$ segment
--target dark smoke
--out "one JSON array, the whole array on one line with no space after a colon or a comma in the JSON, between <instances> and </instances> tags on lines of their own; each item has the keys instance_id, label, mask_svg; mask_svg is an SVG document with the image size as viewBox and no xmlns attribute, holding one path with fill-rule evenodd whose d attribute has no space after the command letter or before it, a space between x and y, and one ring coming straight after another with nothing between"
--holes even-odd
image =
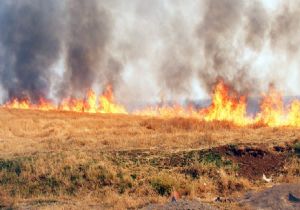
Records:
<instances>
[{"instance_id":1,"label":"dark smoke","mask_svg":"<svg viewBox=\"0 0 300 210\"><path fill-rule=\"evenodd\" d=\"M27 96L34 100L51 95L54 87L56 96L61 97L84 94L87 89L97 85L103 87L108 84L113 84L115 91L121 83L124 96L126 93L126 82L130 83L128 90L131 96L150 96L159 92L169 96L189 95L196 79L210 93L217 80L222 79L237 91L244 93L256 93L261 91L261 84L282 83L284 74L277 69L265 76L257 75L257 68L254 64L262 51L267 48L278 57L283 56L289 61L298 60L300 40L300 5L296 0L284 1L277 10L269 11L260 0L249 1L239 0L222 0L176 1L147 1L132 0L130 3L118 0L17 0L2 0L0 6L0 75L1 85L10 98ZM59 60L63 60L65 67L61 75L56 75L52 68ZM124 81L129 78L141 81ZM268 72L268 66L261 70ZM148 83L142 82L145 76ZM151 93L151 86L155 86ZM128 69L129 73L122 70ZM150 81L154 77L154 82Z\"/></svg>"},{"instance_id":2,"label":"dark smoke","mask_svg":"<svg viewBox=\"0 0 300 210\"><path fill-rule=\"evenodd\" d=\"M245 15L246 6L243 1L237 0L207 0L205 4L206 5L204 17L198 28L197 32L199 40L203 47L204 65L199 71L199 76L202 83L206 89L210 92L216 81L221 78L227 83L231 85L238 91L247 92L252 88L255 83L252 81L251 74L251 70L248 63L241 63L241 50L244 46L239 43L236 47L236 42L242 40L237 40L237 35L243 26L243 18ZM252 46L258 45L257 37L251 36L262 29L258 26L260 20L257 20L252 17L249 23L249 32L246 37L247 41Z\"/></svg>"},{"instance_id":3,"label":"dark smoke","mask_svg":"<svg viewBox=\"0 0 300 210\"><path fill-rule=\"evenodd\" d=\"M68 24L66 36L66 72L63 87L63 91L68 91L62 95L73 93L76 93L86 91L100 76L104 80L106 75L109 79L114 80L113 75L115 69L119 70L120 68L118 63L110 58L108 58L108 66L111 70L107 72L103 76L102 74L106 67L103 63L106 62L107 56L107 49L111 36L113 22L109 12L98 6L97 0L91 0L87 1L81 0L69 0L67 2Z\"/></svg>"},{"instance_id":4,"label":"dark smoke","mask_svg":"<svg viewBox=\"0 0 300 210\"><path fill-rule=\"evenodd\" d=\"M60 56L65 55L65 72L60 87L56 87L58 90L58 96L66 96L72 94L82 94L96 82L102 85L119 83L120 77L120 73L123 67L121 63L111 55L109 50L113 27L113 19L109 12L109 10L99 5L99 1L95 0L83 1L85 0L69 0L62 2L58 0L22 0L12 1L5 0L0 7L0 36L1 50L4 55L2 56L0 74L2 86L7 92L9 98L15 97L19 98L28 97L33 100L37 100L41 97L47 97L53 84L57 85L57 81L53 81L55 77L54 73L51 69L55 63L59 60Z\"/></svg>"},{"instance_id":5,"label":"dark smoke","mask_svg":"<svg viewBox=\"0 0 300 210\"><path fill-rule=\"evenodd\" d=\"M7 92L9 97L29 97L36 101L40 96L45 96L49 93L51 74L50 68L54 62L58 59L61 46L60 33L61 29L59 24L60 6L59 0L27 0L13 1L1 1L0 12L0 42L3 48L1 49L4 54L2 62L3 68L0 73L1 82L3 87Z\"/></svg>"}]
</instances>

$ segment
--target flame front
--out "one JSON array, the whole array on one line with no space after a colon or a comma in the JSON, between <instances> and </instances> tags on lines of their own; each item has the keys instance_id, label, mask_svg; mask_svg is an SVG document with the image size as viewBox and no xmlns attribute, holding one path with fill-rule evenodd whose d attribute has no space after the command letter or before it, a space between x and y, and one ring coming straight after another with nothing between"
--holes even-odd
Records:
<instances>
[{"instance_id":1,"label":"flame front","mask_svg":"<svg viewBox=\"0 0 300 210\"><path fill-rule=\"evenodd\" d=\"M31 109L45 111L54 111L52 110L63 111L79 112L90 113L102 113L123 114L127 114L126 109L121 105L115 103L111 86L108 86L105 90L103 94L98 99L95 93L92 89L88 90L85 99L69 98L63 99L57 106L50 102L45 99L41 98L37 104L33 104L30 100L26 99L21 100L15 99L8 102L4 105L5 108L20 109Z\"/></svg>"},{"instance_id":2,"label":"flame front","mask_svg":"<svg viewBox=\"0 0 300 210\"><path fill-rule=\"evenodd\" d=\"M251 120L247 118L246 109L246 100L245 96L239 97L235 94L229 97L229 93L228 89L222 81L216 85L214 93L212 97L212 102L211 106L202 110L201 112L203 115L204 120L209 121L227 121L232 122L237 125L246 125L252 122L251 121Z\"/></svg>"},{"instance_id":3,"label":"flame front","mask_svg":"<svg viewBox=\"0 0 300 210\"><path fill-rule=\"evenodd\" d=\"M114 97L113 93L112 86L108 85L103 95L101 97L100 95L99 101L100 105L99 110L100 113L114 113L127 114L126 108L121 105L117 105L119 104L114 103Z\"/></svg>"},{"instance_id":4,"label":"flame front","mask_svg":"<svg viewBox=\"0 0 300 210\"><path fill-rule=\"evenodd\" d=\"M221 80L215 87L212 96L212 102L210 106L201 109L197 109L193 106L184 107L179 105L167 106L152 106L133 112L134 115L169 118L172 117L191 117L210 122L215 121L227 121L239 126L244 126L256 124L262 124L270 127L287 126L300 127L300 101L294 99L289 105L285 106L281 94L271 87L267 93L262 95L262 99L260 105L260 111L253 117L247 116L247 101L245 96L240 96L225 85ZM63 99L57 106L45 99L40 99L38 103L34 104L29 99L13 99L4 105L5 108L22 109L32 109L46 111L53 111L51 110L91 113L103 113L124 114L128 114L128 113L124 106L116 103L113 92L113 88L109 85L98 98L96 94L92 89L88 90L84 99L72 98Z\"/></svg>"}]
</instances>

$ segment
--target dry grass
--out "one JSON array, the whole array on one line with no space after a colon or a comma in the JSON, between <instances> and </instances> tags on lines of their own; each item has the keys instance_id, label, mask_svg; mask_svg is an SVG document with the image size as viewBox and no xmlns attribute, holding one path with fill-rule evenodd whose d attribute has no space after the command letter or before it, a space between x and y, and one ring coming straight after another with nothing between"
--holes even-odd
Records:
<instances>
[{"instance_id":1,"label":"dry grass","mask_svg":"<svg viewBox=\"0 0 300 210\"><path fill-rule=\"evenodd\" d=\"M162 149L166 150L175 149L194 149L233 143L266 143L273 144L300 139L300 133L298 129L286 128L282 129L276 128L240 128L232 126L230 123L222 122L205 123L194 119L184 119L180 118L170 119L161 119L120 115L82 114L58 112L44 112L0 109L0 155L4 156L38 152L62 151L78 149L83 150L117 150L140 149Z\"/></svg>"},{"instance_id":2,"label":"dry grass","mask_svg":"<svg viewBox=\"0 0 300 210\"><path fill-rule=\"evenodd\" d=\"M240 128L225 122L206 123L193 119L176 118L172 119L163 119L122 115L81 114L60 112L47 112L12 110L0 109L0 205L26 207L26 205L39 207L43 209L64 208L82 208L88 206L95 209L104 208L120 209L142 207L149 203L160 203L168 201L171 193L174 189L187 198L200 198L207 201L211 201L217 196L237 196L250 189L257 189L267 186L261 181L254 181L238 175L238 166L217 155L197 156L188 152L222 145L255 144L262 143L269 146L277 145L294 144L297 152L298 145L297 141L300 137L300 130L291 128L269 128L261 126ZM288 160L280 176L274 178L278 182L298 182L300 175L299 171L300 165L297 154Z\"/></svg>"}]
</instances>

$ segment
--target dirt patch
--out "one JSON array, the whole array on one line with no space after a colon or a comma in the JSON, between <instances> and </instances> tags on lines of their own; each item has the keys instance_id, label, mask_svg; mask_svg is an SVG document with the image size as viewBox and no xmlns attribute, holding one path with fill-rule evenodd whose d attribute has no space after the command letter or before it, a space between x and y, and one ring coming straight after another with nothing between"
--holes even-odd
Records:
<instances>
[{"instance_id":1,"label":"dirt patch","mask_svg":"<svg viewBox=\"0 0 300 210\"><path fill-rule=\"evenodd\" d=\"M239 169L239 175L240 175L252 180L261 179L264 174L268 176L279 174L282 169L284 165L286 159L288 155L286 148L276 148L275 151L270 151L269 149L262 147L251 147L245 146L241 147L230 145L220 147L216 148L215 147L214 151L219 153L227 158L231 160L238 165Z\"/></svg>"},{"instance_id":2,"label":"dirt patch","mask_svg":"<svg viewBox=\"0 0 300 210\"><path fill-rule=\"evenodd\" d=\"M146 210L175 210L173 209L188 210L192 209L195 210L213 210L217 209L207 204L205 204L195 200L191 201L183 200L179 200L181 201L174 202L170 202L166 204L161 205L157 204L151 204L144 208L141 209Z\"/></svg>"},{"instance_id":3,"label":"dirt patch","mask_svg":"<svg viewBox=\"0 0 300 210\"><path fill-rule=\"evenodd\" d=\"M194 178L198 178L199 174L190 167L198 163L210 163L220 167L230 165L236 169L238 175L246 178L250 180L258 180L262 179L264 173L267 177L272 176L276 176L282 173L284 164L290 155L292 151L291 147L287 145L281 146L268 147L265 145L238 146L234 145L224 145L224 146L201 150L181 151L166 153L158 151L129 151L117 152L114 156L114 161L118 160L118 162L138 164L147 164L160 169L184 168L183 172L186 174L190 174Z\"/></svg>"},{"instance_id":4,"label":"dirt patch","mask_svg":"<svg viewBox=\"0 0 300 210\"><path fill-rule=\"evenodd\" d=\"M244 206L249 206L251 210L252 209L268 209L289 210L293 210L300 209L300 201L297 202L297 198L299 198L300 196L300 184L280 184L282 185L277 185L270 188L261 192L255 193L250 193L246 194L244 198L241 199L240 203Z\"/></svg>"}]
</instances>

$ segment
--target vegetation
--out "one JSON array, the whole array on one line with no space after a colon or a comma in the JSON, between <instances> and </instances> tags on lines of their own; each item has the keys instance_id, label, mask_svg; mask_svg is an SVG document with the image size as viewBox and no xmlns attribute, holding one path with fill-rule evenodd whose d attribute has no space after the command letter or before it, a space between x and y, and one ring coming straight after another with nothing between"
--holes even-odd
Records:
<instances>
[{"instance_id":1,"label":"vegetation","mask_svg":"<svg viewBox=\"0 0 300 210\"><path fill-rule=\"evenodd\" d=\"M98 115L52 112L47 113L34 111L0 110L0 206L8 208L48 207L52 208L89 206L99 208L137 208L145 206L150 203L160 203L169 201L172 193L176 191L184 198L190 199L199 198L205 201L212 201L219 196L227 197L240 195L249 190L264 188L268 183L263 182L260 178L253 178L245 172L240 157L235 157L230 151L238 151L242 145L248 145L263 144L271 154L276 153L272 148L276 145L285 148L292 144L294 152L299 153L299 142L293 143L294 139L300 137L298 130L291 128L274 129L266 127L248 128L242 128L231 125L227 122L204 123L195 119L161 119L116 115ZM280 167L271 173L275 182L300 182L300 158L288 155L284 167ZM242 151L249 151L243 147Z\"/></svg>"}]
</instances>

